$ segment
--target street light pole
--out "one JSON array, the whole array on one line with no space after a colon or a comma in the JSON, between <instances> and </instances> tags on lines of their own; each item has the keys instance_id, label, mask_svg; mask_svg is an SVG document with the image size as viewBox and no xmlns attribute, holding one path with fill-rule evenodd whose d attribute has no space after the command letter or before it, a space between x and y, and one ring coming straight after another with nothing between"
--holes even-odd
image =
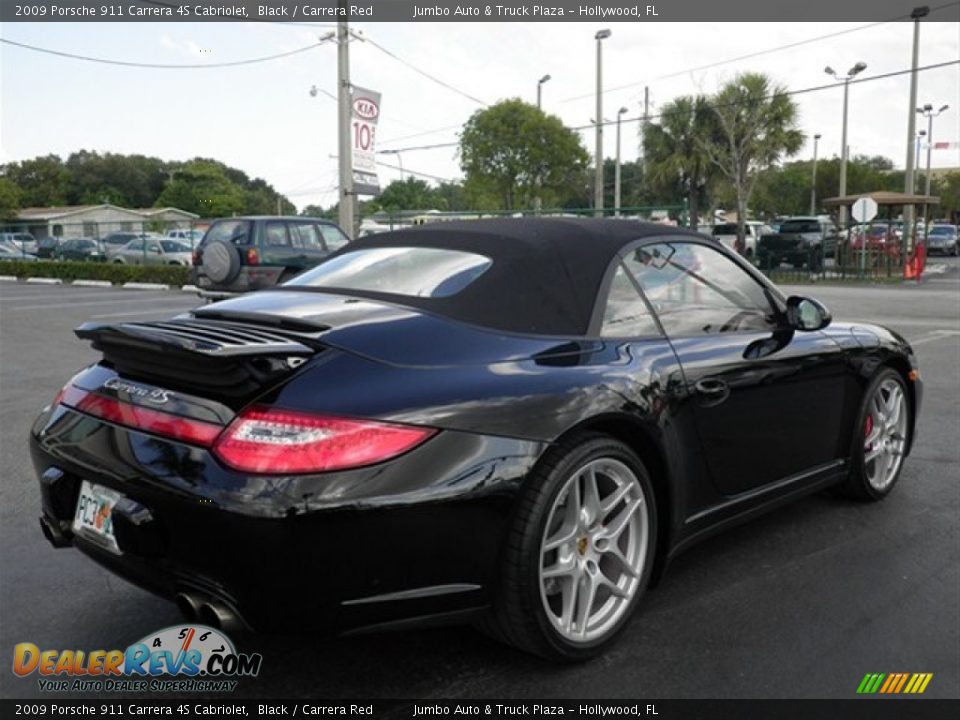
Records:
<instances>
[{"instance_id":1,"label":"street light pole","mask_svg":"<svg viewBox=\"0 0 960 720\"><path fill-rule=\"evenodd\" d=\"M921 144L923 139L927 135L927 131L922 129L917 132L917 136L915 154L916 157L919 157L920 149ZM911 194L916 194L916 182L914 182L914 187L910 189Z\"/></svg>"},{"instance_id":2,"label":"street light pole","mask_svg":"<svg viewBox=\"0 0 960 720\"><path fill-rule=\"evenodd\" d=\"M338 53L337 57L338 83L338 131L339 199L338 216L341 229L352 239L354 235L354 211L353 204L355 196L353 189L351 141L350 134L351 102L351 91L349 69L349 53L348 49L349 33L347 21L338 21L337 30Z\"/></svg>"},{"instance_id":3,"label":"street light pole","mask_svg":"<svg viewBox=\"0 0 960 720\"><path fill-rule=\"evenodd\" d=\"M810 214L813 217L816 213L816 186L817 164L817 156L818 142L821 137L821 134L815 134L814 139L813 161L812 172L811 191Z\"/></svg>"},{"instance_id":4,"label":"street light pole","mask_svg":"<svg viewBox=\"0 0 960 720\"><path fill-rule=\"evenodd\" d=\"M614 199L614 208L615 216L619 217L621 204L621 116L629 110L625 107L621 107L617 114L616 129L616 149L615 172Z\"/></svg>"},{"instance_id":5,"label":"street light pole","mask_svg":"<svg viewBox=\"0 0 960 720\"><path fill-rule=\"evenodd\" d=\"M846 197L846 176L848 156L847 130L848 124L848 108L849 82L855 76L867 68L866 63L858 62L848 71L847 75L841 78L831 67L827 66L824 71L844 83L842 131L841 162L839 181L839 197ZM839 212L840 225L845 227L847 220L846 216L847 210L846 206L841 204Z\"/></svg>"},{"instance_id":6,"label":"street light pole","mask_svg":"<svg viewBox=\"0 0 960 720\"><path fill-rule=\"evenodd\" d=\"M907 152L904 189L906 193L913 193L915 160L914 153L914 139L916 131L915 120L915 110L917 103L917 87L918 73L920 20L929 14L929 6L919 6L912 10L911 17L914 21L909 107L908 106ZM904 206L904 250L910 250L913 226L914 206L909 204Z\"/></svg>"},{"instance_id":7,"label":"street light pole","mask_svg":"<svg viewBox=\"0 0 960 720\"><path fill-rule=\"evenodd\" d=\"M542 87L544 83L548 82L551 78L551 74L547 74L538 80L537 87L537 108L542 110Z\"/></svg>"},{"instance_id":8,"label":"street light pole","mask_svg":"<svg viewBox=\"0 0 960 720\"><path fill-rule=\"evenodd\" d=\"M926 104L921 108L917 108L917 112L928 118L928 127L926 131L927 143L926 171L925 190L925 195L930 195L931 191L931 178L930 174L931 168L931 155L933 143L933 136L932 131L933 119L949 109L949 105L943 105L934 113L932 104Z\"/></svg>"},{"instance_id":9,"label":"street light pole","mask_svg":"<svg viewBox=\"0 0 960 720\"><path fill-rule=\"evenodd\" d=\"M594 207L594 216L603 217L603 146L602 129L603 125L602 98L602 41L612 35L609 29L599 30L595 35L596 45L596 131Z\"/></svg>"}]
</instances>

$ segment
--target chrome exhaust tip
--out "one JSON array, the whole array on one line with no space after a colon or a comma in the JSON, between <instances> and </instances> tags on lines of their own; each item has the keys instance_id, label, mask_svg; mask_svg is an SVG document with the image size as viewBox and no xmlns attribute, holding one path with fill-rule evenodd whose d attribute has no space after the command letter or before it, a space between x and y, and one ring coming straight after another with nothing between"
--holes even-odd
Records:
<instances>
[{"instance_id":1,"label":"chrome exhaust tip","mask_svg":"<svg viewBox=\"0 0 960 720\"><path fill-rule=\"evenodd\" d=\"M195 622L199 619L202 606L201 600L196 596L190 593L180 592L175 597L175 602L178 608L185 619L191 622Z\"/></svg>"},{"instance_id":2,"label":"chrome exhaust tip","mask_svg":"<svg viewBox=\"0 0 960 720\"><path fill-rule=\"evenodd\" d=\"M203 602L198 611L197 619L199 622L224 631L230 632L242 629L242 623L238 617L231 609L221 602L214 600Z\"/></svg>"}]
</instances>

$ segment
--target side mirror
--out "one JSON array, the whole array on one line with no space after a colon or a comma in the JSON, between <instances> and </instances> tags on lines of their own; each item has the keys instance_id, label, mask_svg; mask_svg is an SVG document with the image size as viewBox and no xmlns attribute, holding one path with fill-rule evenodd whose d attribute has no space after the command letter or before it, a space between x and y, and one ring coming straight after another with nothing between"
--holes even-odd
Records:
<instances>
[{"instance_id":1,"label":"side mirror","mask_svg":"<svg viewBox=\"0 0 960 720\"><path fill-rule=\"evenodd\" d=\"M829 310L822 304L816 300L800 296L790 296L787 301L787 316L788 324L794 329L800 331L814 331L822 329L828 326L832 320L832 316Z\"/></svg>"}]
</instances>

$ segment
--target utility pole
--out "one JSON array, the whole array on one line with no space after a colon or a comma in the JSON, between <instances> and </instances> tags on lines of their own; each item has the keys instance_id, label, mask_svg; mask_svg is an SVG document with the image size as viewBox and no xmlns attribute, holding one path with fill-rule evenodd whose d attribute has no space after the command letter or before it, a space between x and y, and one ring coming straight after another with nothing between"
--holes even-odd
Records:
<instances>
[{"instance_id":1,"label":"utility pole","mask_svg":"<svg viewBox=\"0 0 960 720\"><path fill-rule=\"evenodd\" d=\"M914 149L914 140L916 133L915 119L916 115L919 45L920 20L929 14L929 6L920 6L912 9L911 16L914 22L909 105L908 109L907 150L904 191L909 194L913 193L915 164ZM910 250L912 244L909 238L913 235L914 206L909 204L904 206L904 251Z\"/></svg>"},{"instance_id":2,"label":"utility pole","mask_svg":"<svg viewBox=\"0 0 960 720\"><path fill-rule=\"evenodd\" d=\"M604 173L603 160L603 144L602 131L603 123L602 100L602 41L612 35L609 29L599 30L595 35L596 45L596 137L595 160L594 215L598 217L603 217L603 177Z\"/></svg>"},{"instance_id":3,"label":"utility pole","mask_svg":"<svg viewBox=\"0 0 960 720\"><path fill-rule=\"evenodd\" d=\"M617 114L616 129L616 149L615 172L614 195L614 210L615 216L620 217L621 199L621 118L624 113L628 112L628 108L622 106Z\"/></svg>"},{"instance_id":4,"label":"utility pole","mask_svg":"<svg viewBox=\"0 0 960 720\"><path fill-rule=\"evenodd\" d=\"M337 60L338 82L338 140L339 150L338 154L339 172L339 225L351 240L354 236L354 199L352 169L352 156L350 130L351 111L352 111L348 45L350 37L347 21L338 21L337 28L338 53Z\"/></svg>"},{"instance_id":5,"label":"utility pole","mask_svg":"<svg viewBox=\"0 0 960 720\"><path fill-rule=\"evenodd\" d=\"M841 161L839 177L839 197L846 197L846 179L849 148L847 141L849 84L852 78L867 68L866 63L858 62L848 71L847 75L841 78L829 65L825 69L826 73L843 82L844 87L842 127L841 152ZM847 222L847 209L845 205L841 205L839 209L840 226L845 226Z\"/></svg>"},{"instance_id":6,"label":"utility pole","mask_svg":"<svg viewBox=\"0 0 960 720\"><path fill-rule=\"evenodd\" d=\"M644 107L643 120L641 132L641 145L642 167L644 183L646 184L647 178L647 161L645 149L645 140L649 123L649 86L644 86Z\"/></svg>"},{"instance_id":7,"label":"utility pole","mask_svg":"<svg viewBox=\"0 0 960 720\"><path fill-rule=\"evenodd\" d=\"M811 217L816 215L816 186L817 164L817 156L818 142L821 137L821 134L815 134L814 138L813 161L811 190L810 213Z\"/></svg>"}]
</instances>

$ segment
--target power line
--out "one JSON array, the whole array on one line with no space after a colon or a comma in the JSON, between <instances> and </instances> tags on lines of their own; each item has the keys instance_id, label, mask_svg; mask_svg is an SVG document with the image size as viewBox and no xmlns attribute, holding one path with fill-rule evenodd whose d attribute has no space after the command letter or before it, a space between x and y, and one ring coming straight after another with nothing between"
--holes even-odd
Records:
<instances>
[{"instance_id":1,"label":"power line","mask_svg":"<svg viewBox=\"0 0 960 720\"><path fill-rule=\"evenodd\" d=\"M789 96L805 94L839 87L842 83L831 83L793 90L786 90L759 98L759 100L768 100L778 95L785 95ZM856 79L849 80L850 85L876 81L912 73L913 69L908 69ZM960 60L954 60L918 67L918 72L960 64ZM741 102L733 102L719 105L708 104L704 106L709 109L714 109L738 106ZM660 119L673 113L667 111L646 116L647 120ZM642 115L636 117L620 119L622 123L641 122L646 118ZM595 126L594 122L584 125L572 127L571 130L580 130L591 129ZM601 123L605 126L616 124L616 120L608 120ZM757 98L751 98L749 102L757 102Z\"/></svg>"},{"instance_id":2,"label":"power line","mask_svg":"<svg viewBox=\"0 0 960 720\"><path fill-rule=\"evenodd\" d=\"M455 147L460 144L457 142L449 142L447 143L440 143L428 145L408 147L397 149L380 150L376 153L393 154L410 151L430 150L434 149L451 147Z\"/></svg>"},{"instance_id":3,"label":"power line","mask_svg":"<svg viewBox=\"0 0 960 720\"><path fill-rule=\"evenodd\" d=\"M128 67L162 69L209 69L231 67L248 65L275 60L306 52L320 46L328 41L323 40L298 49L277 54L243 60L219 63L187 64L171 64L147 63L124 61L82 55L40 47L0 37L2 43L41 53L78 60L103 64Z\"/></svg>"},{"instance_id":4,"label":"power line","mask_svg":"<svg viewBox=\"0 0 960 720\"><path fill-rule=\"evenodd\" d=\"M371 39L364 36L364 40L390 57L437 84L485 107L489 105L484 101L432 75L410 63Z\"/></svg>"},{"instance_id":5,"label":"power line","mask_svg":"<svg viewBox=\"0 0 960 720\"><path fill-rule=\"evenodd\" d=\"M408 135L387 140L380 140L379 143L384 144L399 142L405 140L412 139L426 135L439 134L445 131L462 128L464 124L453 125Z\"/></svg>"},{"instance_id":6,"label":"power line","mask_svg":"<svg viewBox=\"0 0 960 720\"><path fill-rule=\"evenodd\" d=\"M445 183L454 183L458 182L457 180L438 176L405 168L404 168L379 161L375 161L377 165L395 170L402 171L403 173L426 178Z\"/></svg>"},{"instance_id":7,"label":"power line","mask_svg":"<svg viewBox=\"0 0 960 720\"><path fill-rule=\"evenodd\" d=\"M668 79L699 71L769 54L853 33L909 18L908 14L884 21L880 21L779 46L743 55L674 72L648 79L604 89L604 94L647 84L660 80ZM586 98L595 98L595 92L566 98L558 102L564 103ZM953 6L960 5L960 0L957 0L931 8L931 13Z\"/></svg>"}]
</instances>

